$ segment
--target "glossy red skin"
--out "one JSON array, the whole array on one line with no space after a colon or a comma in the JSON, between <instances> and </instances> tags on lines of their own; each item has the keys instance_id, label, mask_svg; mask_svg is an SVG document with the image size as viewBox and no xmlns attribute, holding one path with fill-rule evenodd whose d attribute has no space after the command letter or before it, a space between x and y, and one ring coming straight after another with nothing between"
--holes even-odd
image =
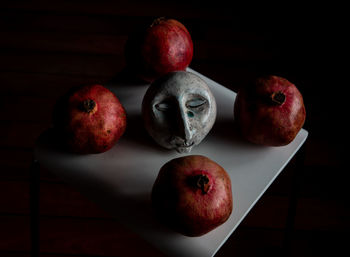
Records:
<instances>
[{"instance_id":1,"label":"glossy red skin","mask_svg":"<svg viewBox=\"0 0 350 257\"><path fill-rule=\"evenodd\" d=\"M151 82L157 78L172 71L185 70L189 65L193 56L193 43L190 34L184 25L177 21L178 20L161 18L154 21L152 25L147 30L140 48L141 54L141 65L139 73L139 76L146 81Z\"/></svg>"},{"instance_id":2,"label":"glossy red skin","mask_svg":"<svg viewBox=\"0 0 350 257\"><path fill-rule=\"evenodd\" d=\"M281 77L275 76L268 76L256 80L254 85L250 88L245 88L239 91L235 100L234 115L237 121L243 136L253 143L268 146L281 146L286 145L293 141L305 122L306 113L302 95L294 84ZM269 96L274 92L281 91L286 97L284 103L279 105L269 101Z\"/></svg>"},{"instance_id":3,"label":"glossy red skin","mask_svg":"<svg viewBox=\"0 0 350 257\"><path fill-rule=\"evenodd\" d=\"M207 233L225 222L229 217L233 208L233 202L230 177L226 171L218 164L206 157L198 155L191 155L171 160L162 167L154 184L152 192L152 203L158 217L176 231L187 236L200 236ZM208 176L209 180L209 189L205 195L199 188L188 182L194 176L199 174L204 174Z\"/></svg>"},{"instance_id":4,"label":"glossy red skin","mask_svg":"<svg viewBox=\"0 0 350 257\"><path fill-rule=\"evenodd\" d=\"M101 153L111 149L125 131L126 125L126 112L116 96L109 90L101 85L88 85L80 88L74 92L70 92L66 99L58 105L58 111L56 107L56 113L59 112L59 117L56 121L55 125L61 129L63 133L63 137L72 152L87 154L88 153ZM90 99L96 102L95 109L89 113L86 112L81 109L81 104L85 99Z\"/></svg>"}]
</instances>

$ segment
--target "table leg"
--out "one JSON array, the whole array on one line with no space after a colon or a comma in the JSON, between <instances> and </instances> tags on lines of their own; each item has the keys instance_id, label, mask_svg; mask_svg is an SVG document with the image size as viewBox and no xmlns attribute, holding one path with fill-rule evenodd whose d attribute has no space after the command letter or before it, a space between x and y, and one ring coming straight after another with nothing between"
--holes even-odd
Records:
<instances>
[{"instance_id":1,"label":"table leg","mask_svg":"<svg viewBox=\"0 0 350 257\"><path fill-rule=\"evenodd\" d=\"M31 252L31 257L35 257L39 256L39 207L40 185L40 170L39 163L38 161L34 159L31 164L30 171L30 218Z\"/></svg>"},{"instance_id":2,"label":"table leg","mask_svg":"<svg viewBox=\"0 0 350 257\"><path fill-rule=\"evenodd\" d=\"M294 234L294 229L296 214L298 197L301 183L302 175L305 170L304 162L305 160L305 150L303 145L296 155L296 162L293 171L292 186L289 198L289 204L287 217L286 224L284 242L283 247L288 255L291 250L291 245Z\"/></svg>"}]
</instances>

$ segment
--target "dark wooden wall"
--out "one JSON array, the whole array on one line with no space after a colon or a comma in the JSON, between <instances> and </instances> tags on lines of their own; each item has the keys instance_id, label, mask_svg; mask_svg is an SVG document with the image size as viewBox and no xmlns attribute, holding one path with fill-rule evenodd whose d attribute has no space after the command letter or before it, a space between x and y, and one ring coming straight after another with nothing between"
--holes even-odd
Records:
<instances>
[{"instance_id":1,"label":"dark wooden wall","mask_svg":"<svg viewBox=\"0 0 350 257\"><path fill-rule=\"evenodd\" d=\"M234 3L227 4L223 1L212 1L208 3L181 1L174 3L163 1L63 1L2 1L0 5L0 234L0 256L26 257L31 255L31 243L35 242L36 229L31 230L30 192L35 193L37 187L31 189L29 168L32 160L32 151L36 138L50 125L52 107L59 96L72 86L87 83L105 83L124 68L123 48L130 32L141 24L153 18L162 16L175 18L184 23L192 35L194 43L194 57L191 67L233 90L238 90L247 80L256 75L269 73L283 76L295 83L304 96L307 110L307 119L305 127L310 133L302 152L294 158L218 253L217 256L338 256L348 237L344 232L349 228L349 214L346 169L340 165L345 156L347 135L346 94L347 82L339 83L344 70L337 66L343 57L341 47L346 30L342 29L342 14L326 6L322 11L317 5L309 8L291 3L274 10L266 8L240 8ZM39 246L40 256L164 256L160 252L126 229L121 222L113 219L74 189L41 168L40 173Z\"/></svg>"}]
</instances>

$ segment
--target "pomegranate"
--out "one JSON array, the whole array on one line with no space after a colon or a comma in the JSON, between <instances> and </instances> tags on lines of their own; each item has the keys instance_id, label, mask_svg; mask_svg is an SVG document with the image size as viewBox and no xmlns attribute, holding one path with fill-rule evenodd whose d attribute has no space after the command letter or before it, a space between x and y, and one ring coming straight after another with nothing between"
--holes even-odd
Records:
<instances>
[{"instance_id":1,"label":"pomegranate","mask_svg":"<svg viewBox=\"0 0 350 257\"><path fill-rule=\"evenodd\" d=\"M116 96L109 90L103 86L96 84L74 88L61 98L57 103L54 110L54 125L58 130L63 141L73 152L80 153L99 153L107 151L115 144L125 131L126 125L126 112Z\"/></svg>"},{"instance_id":2,"label":"pomegranate","mask_svg":"<svg viewBox=\"0 0 350 257\"><path fill-rule=\"evenodd\" d=\"M259 77L251 86L244 88L238 92L235 102L234 111L234 116L244 137L255 144L270 146L281 146L289 144L295 137L304 124L306 115L302 94L299 91L296 86L284 78L276 76Z\"/></svg>"},{"instance_id":3,"label":"pomegranate","mask_svg":"<svg viewBox=\"0 0 350 257\"><path fill-rule=\"evenodd\" d=\"M225 222L229 217L232 211L233 203L230 178L227 172L219 165L215 162L204 156L198 155L190 155L185 157L175 158L168 162L161 168L153 186L151 198L156 215L166 224L176 231L187 236L200 236L207 233Z\"/></svg>"},{"instance_id":4,"label":"pomegranate","mask_svg":"<svg viewBox=\"0 0 350 257\"><path fill-rule=\"evenodd\" d=\"M129 37L129 39L126 45L126 59L127 63L138 75L142 79L148 82L151 82L157 78L172 71L185 70L191 62L193 55L193 43L190 34L184 25L178 21L173 19L158 18L148 27L141 31L136 32L135 35Z\"/></svg>"}]
</instances>

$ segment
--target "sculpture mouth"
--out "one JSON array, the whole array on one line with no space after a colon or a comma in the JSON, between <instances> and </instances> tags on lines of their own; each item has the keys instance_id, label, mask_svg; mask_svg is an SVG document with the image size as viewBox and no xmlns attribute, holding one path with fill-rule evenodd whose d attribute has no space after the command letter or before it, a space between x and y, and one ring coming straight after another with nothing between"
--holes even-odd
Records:
<instances>
[{"instance_id":1,"label":"sculpture mouth","mask_svg":"<svg viewBox=\"0 0 350 257\"><path fill-rule=\"evenodd\" d=\"M178 153L189 153L194 145L194 142L189 143L177 144L176 143L176 147L175 148Z\"/></svg>"},{"instance_id":2,"label":"sculpture mouth","mask_svg":"<svg viewBox=\"0 0 350 257\"><path fill-rule=\"evenodd\" d=\"M191 150L193 145L191 146L186 146L176 147L175 150L179 153L189 153Z\"/></svg>"},{"instance_id":3,"label":"sculpture mouth","mask_svg":"<svg viewBox=\"0 0 350 257\"><path fill-rule=\"evenodd\" d=\"M182 153L186 152L190 152L192 147L195 145L194 141L188 141L178 137L174 137L170 140L170 144L175 148L177 152Z\"/></svg>"},{"instance_id":4,"label":"sculpture mouth","mask_svg":"<svg viewBox=\"0 0 350 257\"><path fill-rule=\"evenodd\" d=\"M185 143L178 143L177 142L176 147L192 147L194 144L194 142L188 142L190 143L183 142Z\"/></svg>"}]
</instances>

